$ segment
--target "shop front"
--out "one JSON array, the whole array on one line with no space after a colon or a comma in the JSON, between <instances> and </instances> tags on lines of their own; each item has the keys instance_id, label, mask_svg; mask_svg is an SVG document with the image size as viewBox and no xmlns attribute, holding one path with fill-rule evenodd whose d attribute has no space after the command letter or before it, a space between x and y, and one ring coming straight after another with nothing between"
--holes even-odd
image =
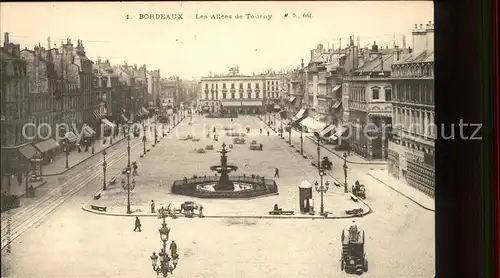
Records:
<instances>
[{"instance_id":1,"label":"shop front","mask_svg":"<svg viewBox=\"0 0 500 278\"><path fill-rule=\"evenodd\" d=\"M38 151L41 155L41 159L43 164L47 164L51 161L50 160L54 158L57 153L57 150L59 146L59 144L55 139L51 138L35 143L34 146ZM77 140L76 138L75 143Z\"/></svg>"}]
</instances>

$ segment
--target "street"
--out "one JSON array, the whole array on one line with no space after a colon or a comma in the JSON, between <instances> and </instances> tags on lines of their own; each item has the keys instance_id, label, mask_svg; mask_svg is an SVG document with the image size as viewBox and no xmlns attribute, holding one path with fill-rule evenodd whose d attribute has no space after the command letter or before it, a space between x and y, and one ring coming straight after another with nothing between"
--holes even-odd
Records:
<instances>
[{"instance_id":1,"label":"street","mask_svg":"<svg viewBox=\"0 0 500 278\"><path fill-rule=\"evenodd\" d=\"M424 209L364 173L368 166L351 164L348 170L348 184L358 180L367 186L367 203L373 212L361 218L343 219L272 219L192 218L166 219L171 230L170 237L179 244L180 261L172 277L351 277L340 269L341 231L356 220L358 227L365 230L367 241L365 248L370 267L363 277L431 277L435 274L434 213ZM141 217L143 229L141 233L133 232L135 218L123 216L108 216L90 213L81 209L102 186L102 155L64 174L65 183L34 201L29 211L13 213L12 220L19 234L11 243L11 254L2 249L2 277L155 277L149 257L153 251L159 252L161 242L159 236L160 220L154 217ZM219 164L219 151L221 143L231 144L221 127L232 125L230 119L208 119L195 115L191 126L186 119L153 148L149 134L148 147L152 149L142 159L142 141L136 138L131 141L131 161L137 161L139 168L137 187L131 195L133 212L139 208L145 210L154 196L158 206L169 201L168 189L173 180L192 175L212 175L208 167ZM267 127L254 116L242 116L234 120L233 124L252 129L246 140L257 140L264 144L264 152L248 151L248 144L236 146L228 155L229 163L239 167L238 174L251 173L272 177L277 166L280 170L280 193L287 192L281 201L285 203L288 195L298 194L297 185L306 178L312 183L318 179L313 167L273 131L267 137ZM108 152L108 179L119 174L126 165L126 140ZM102 202L116 200L115 206L123 210L124 193L119 182L108 190L114 193ZM244 205L247 200L211 201L206 203L218 203L219 208L230 212ZM331 175L343 181L343 160L333 155L328 155L334 164ZM215 149L204 154L186 155L187 151L202 147L212 143ZM304 151L312 157L316 157L316 144L304 138ZM209 129L211 134L214 125L221 138L216 143L204 137ZM201 138L200 142L182 141L178 139L189 133ZM140 195L141 190L153 184L159 184L150 195ZM275 201L261 201L263 211L269 210ZM292 142L300 147L300 139L292 132ZM370 166L386 171L383 166ZM2 248L4 234L2 229Z\"/></svg>"}]
</instances>

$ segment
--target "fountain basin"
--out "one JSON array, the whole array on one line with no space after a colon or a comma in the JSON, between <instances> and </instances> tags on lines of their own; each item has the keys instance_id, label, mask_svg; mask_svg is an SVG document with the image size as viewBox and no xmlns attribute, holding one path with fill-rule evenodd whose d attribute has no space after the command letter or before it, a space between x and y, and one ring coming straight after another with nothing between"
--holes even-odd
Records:
<instances>
[{"instance_id":1,"label":"fountain basin","mask_svg":"<svg viewBox=\"0 0 500 278\"><path fill-rule=\"evenodd\" d=\"M248 198L261 197L278 194L278 189L275 181L270 179L264 179L260 177L236 176L229 176L229 180L235 184L235 190L231 191L221 190L214 190L213 187L219 181L219 177L215 176L211 176L209 177L200 177L174 181L171 190L173 194L202 198L236 199L240 198L243 199ZM236 189L240 187L240 191Z\"/></svg>"}]
</instances>

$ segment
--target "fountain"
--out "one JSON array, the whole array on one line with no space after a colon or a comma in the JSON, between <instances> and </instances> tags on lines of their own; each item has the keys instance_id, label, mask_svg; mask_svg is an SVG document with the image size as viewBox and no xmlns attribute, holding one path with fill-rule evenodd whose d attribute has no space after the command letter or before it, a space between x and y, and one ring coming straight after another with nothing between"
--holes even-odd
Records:
<instances>
[{"instance_id":1,"label":"fountain","mask_svg":"<svg viewBox=\"0 0 500 278\"><path fill-rule=\"evenodd\" d=\"M257 175L230 176L227 174L238 170L238 167L234 165L228 165L227 159L227 155L230 151L226 149L226 144L222 143L222 150L218 151L221 155L220 161L220 165L214 165L209 168L212 172L217 172L220 176L208 176L201 177L195 176L181 180L174 181L171 189L173 194L183 195L202 198L244 198L259 197L279 194L275 180L265 178Z\"/></svg>"},{"instance_id":2,"label":"fountain","mask_svg":"<svg viewBox=\"0 0 500 278\"><path fill-rule=\"evenodd\" d=\"M217 183L214 187L215 191L216 190L234 191L234 184L229 178L228 173L239 170L238 169L238 167L233 165L227 165L227 158L226 154L230 152L230 151L225 149L226 145L224 141L222 145L222 150L218 151L221 155L221 165L211 166L209 170L219 173L220 175L219 181Z\"/></svg>"}]
</instances>

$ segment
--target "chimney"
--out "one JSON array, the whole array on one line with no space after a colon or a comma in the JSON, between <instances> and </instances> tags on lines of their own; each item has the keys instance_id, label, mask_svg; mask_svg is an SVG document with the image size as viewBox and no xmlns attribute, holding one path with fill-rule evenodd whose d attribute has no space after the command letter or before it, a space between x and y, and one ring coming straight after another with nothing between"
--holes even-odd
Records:
<instances>
[{"instance_id":1,"label":"chimney","mask_svg":"<svg viewBox=\"0 0 500 278\"><path fill-rule=\"evenodd\" d=\"M5 32L4 35L4 46L9 43L9 32Z\"/></svg>"},{"instance_id":2,"label":"chimney","mask_svg":"<svg viewBox=\"0 0 500 278\"><path fill-rule=\"evenodd\" d=\"M378 51L378 44L377 46L376 41L374 41L372 47L372 52L377 53Z\"/></svg>"},{"instance_id":3,"label":"chimney","mask_svg":"<svg viewBox=\"0 0 500 278\"><path fill-rule=\"evenodd\" d=\"M400 57L401 49L400 51L399 46L395 45L393 51L393 62L395 62L399 61Z\"/></svg>"},{"instance_id":4,"label":"chimney","mask_svg":"<svg viewBox=\"0 0 500 278\"><path fill-rule=\"evenodd\" d=\"M427 49L429 52L434 50L434 25L430 20L429 22L426 26L426 35L427 45Z\"/></svg>"},{"instance_id":5,"label":"chimney","mask_svg":"<svg viewBox=\"0 0 500 278\"><path fill-rule=\"evenodd\" d=\"M420 28L417 27L417 24L415 24L416 29L412 30L413 42L413 51L417 54L422 52L426 50L427 48L427 32L425 28L423 28L423 24L420 24Z\"/></svg>"},{"instance_id":6,"label":"chimney","mask_svg":"<svg viewBox=\"0 0 500 278\"><path fill-rule=\"evenodd\" d=\"M305 60L301 59L301 68L304 68L304 61Z\"/></svg>"}]
</instances>

